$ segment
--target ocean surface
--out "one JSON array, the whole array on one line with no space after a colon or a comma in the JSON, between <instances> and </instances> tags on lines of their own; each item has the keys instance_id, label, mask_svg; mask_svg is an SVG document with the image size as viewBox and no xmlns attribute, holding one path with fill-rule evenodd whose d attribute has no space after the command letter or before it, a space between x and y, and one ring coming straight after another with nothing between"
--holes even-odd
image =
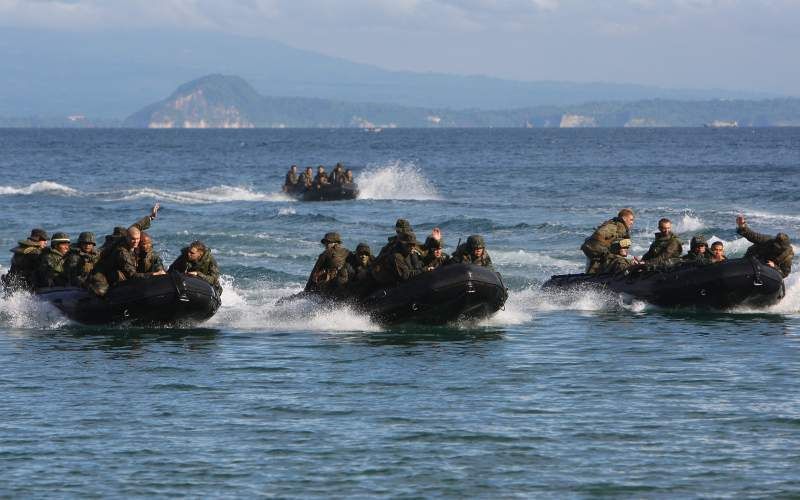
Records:
<instances>
[{"instance_id":1,"label":"ocean surface","mask_svg":"<svg viewBox=\"0 0 800 500\"><path fill-rule=\"evenodd\" d=\"M550 275L581 271L585 259L578 247L595 226L628 205L636 211L633 254L645 253L660 217L670 217L684 242L697 232L725 242L729 257L743 254L748 244L735 234L735 216L742 212L755 230L772 234L783 230L800 242L800 129L690 129L496 130L235 130L0 130L0 248L10 249L34 227L76 235L88 229L102 236L143 216L157 200L163 207L150 232L167 265L191 239L209 243L224 275L223 305L215 318L193 328L84 327L23 294L0 299L0 497L373 497L767 497L800 495L800 271L787 278L788 296L774 308L709 312L664 309L599 293L547 294L539 288ZM386 328L347 308L319 309L310 304L275 305L278 299L301 290L327 231L339 231L351 249L364 240L377 252L399 217L409 218L420 238L440 226L448 251L471 234L481 234L511 293L504 311L480 323ZM280 193L289 164L330 166L339 160L353 169L363 192L357 201L301 204ZM0 271L7 271L11 253L4 253Z\"/></svg>"}]
</instances>

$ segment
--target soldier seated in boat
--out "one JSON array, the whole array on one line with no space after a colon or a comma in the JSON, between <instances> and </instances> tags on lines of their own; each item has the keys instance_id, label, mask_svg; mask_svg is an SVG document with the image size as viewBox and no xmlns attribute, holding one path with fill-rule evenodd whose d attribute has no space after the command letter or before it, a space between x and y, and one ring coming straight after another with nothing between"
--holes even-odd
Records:
<instances>
[{"instance_id":1,"label":"soldier seated in boat","mask_svg":"<svg viewBox=\"0 0 800 500\"><path fill-rule=\"evenodd\" d=\"M39 266L36 275L36 288L63 286L69 286L69 279L65 269L65 260L70 248L70 240L68 234L61 232L55 233L50 241L50 247L45 249L42 253L39 260Z\"/></svg>"},{"instance_id":2,"label":"soldier seated in boat","mask_svg":"<svg viewBox=\"0 0 800 500\"><path fill-rule=\"evenodd\" d=\"M36 228L31 231L30 235L27 239L19 241L17 246L10 250L13 254L10 268L7 274L2 277L2 282L7 289L18 290L33 290L35 283L40 257L47 244L49 237L43 229Z\"/></svg>"},{"instance_id":3,"label":"soldier seated in boat","mask_svg":"<svg viewBox=\"0 0 800 500\"><path fill-rule=\"evenodd\" d=\"M687 262L691 262L701 264L705 264L709 263L708 248L707 241L704 235L698 234L693 237L690 242L690 249L688 253L681 258L682 261Z\"/></svg>"},{"instance_id":4,"label":"soldier seated in boat","mask_svg":"<svg viewBox=\"0 0 800 500\"><path fill-rule=\"evenodd\" d=\"M792 261L794 254L790 239L787 234L780 232L775 237L755 232L749 228L744 217L740 215L736 217L737 229L737 233L745 238L753 244L746 250L745 257L754 257L764 262L771 267L778 269L785 279L790 274L791 270Z\"/></svg>"},{"instance_id":5,"label":"soldier seated in boat","mask_svg":"<svg viewBox=\"0 0 800 500\"><path fill-rule=\"evenodd\" d=\"M623 208L618 212L618 216L603 223L582 244L581 249L587 258L586 274L594 274L598 272L607 253L612 242L616 240L630 238L630 230L633 226L635 218L634 213L630 208Z\"/></svg>"},{"instance_id":6,"label":"soldier seated in boat","mask_svg":"<svg viewBox=\"0 0 800 500\"><path fill-rule=\"evenodd\" d=\"M131 227L127 229L125 242L117 245L108 257L102 257L95 267L95 272L92 276L88 287L92 292L101 297L105 295L111 287L127 280L142 279L165 274L163 270L145 273L139 271L138 262L136 251L141 238L141 231L136 227Z\"/></svg>"},{"instance_id":7,"label":"soldier seated in boat","mask_svg":"<svg viewBox=\"0 0 800 500\"><path fill-rule=\"evenodd\" d=\"M608 273L613 274L624 271L636 264L627 259L628 251L631 245L631 240L626 238L615 240L609 247L609 252L606 256L601 264L599 273Z\"/></svg>"},{"instance_id":8,"label":"soldier seated in boat","mask_svg":"<svg viewBox=\"0 0 800 500\"><path fill-rule=\"evenodd\" d=\"M292 165L287 173L285 177L285 181L283 187L283 192L293 192L297 190L299 184L300 178L299 174L297 172L297 165Z\"/></svg>"},{"instance_id":9,"label":"soldier seated in boat","mask_svg":"<svg viewBox=\"0 0 800 500\"><path fill-rule=\"evenodd\" d=\"M142 232L139 244L136 250L137 262L137 270L142 273L154 273L160 271L164 271L165 267L159 253L153 249L153 242L151 237L147 232Z\"/></svg>"},{"instance_id":10,"label":"soldier seated in boat","mask_svg":"<svg viewBox=\"0 0 800 500\"><path fill-rule=\"evenodd\" d=\"M345 173L343 167L341 163L337 163L331 173L330 178L330 183L334 185L341 185L345 183Z\"/></svg>"},{"instance_id":11,"label":"soldier seated in boat","mask_svg":"<svg viewBox=\"0 0 800 500\"><path fill-rule=\"evenodd\" d=\"M716 241L711 245L710 250L709 259L711 263L716 263L725 261L727 258L724 253L724 244L720 241Z\"/></svg>"},{"instance_id":12,"label":"soldier seated in boat","mask_svg":"<svg viewBox=\"0 0 800 500\"><path fill-rule=\"evenodd\" d=\"M318 189L325 185L329 184L329 179L326 173L324 166L320 165L317 170L317 173L313 181L316 188Z\"/></svg>"},{"instance_id":13,"label":"soldier seated in boat","mask_svg":"<svg viewBox=\"0 0 800 500\"><path fill-rule=\"evenodd\" d=\"M378 284L384 286L396 285L406 281L422 273L421 262L413 253L414 248L418 243L413 231L405 231L397 234L391 250L384 253L384 255L378 258L372 267L371 272L373 277Z\"/></svg>"},{"instance_id":14,"label":"soldier seated in boat","mask_svg":"<svg viewBox=\"0 0 800 500\"><path fill-rule=\"evenodd\" d=\"M670 220L666 218L662 218L658 224L659 232L655 234L655 239L646 253L642 256L642 260L648 264L668 264L673 259L680 258L682 251L682 242L672 231L672 224Z\"/></svg>"},{"instance_id":15,"label":"soldier seated in boat","mask_svg":"<svg viewBox=\"0 0 800 500\"><path fill-rule=\"evenodd\" d=\"M394 250L398 235L405 232L413 232L413 228L408 220L403 218L396 219L395 230L395 235L388 237L387 242L381 249L377 255L376 260L380 260L385 254Z\"/></svg>"},{"instance_id":16,"label":"soldier seated in boat","mask_svg":"<svg viewBox=\"0 0 800 500\"><path fill-rule=\"evenodd\" d=\"M90 232L82 232L79 236L77 245L71 248L66 260L65 266L70 285L73 286L86 287L94 268L100 257L100 253L96 249L96 242L94 233Z\"/></svg>"},{"instance_id":17,"label":"soldier seated in boat","mask_svg":"<svg viewBox=\"0 0 800 500\"><path fill-rule=\"evenodd\" d=\"M209 248L202 242L198 240L192 242L186 247L181 250L181 255L170 265L169 270L197 277L211 284L219 297L223 290L219 280L220 276L219 268ZM166 274L162 271L153 273L154 274Z\"/></svg>"},{"instance_id":18,"label":"soldier seated in boat","mask_svg":"<svg viewBox=\"0 0 800 500\"><path fill-rule=\"evenodd\" d=\"M298 183L298 190L306 190L310 189L313 185L314 176L312 167L308 166L305 170L300 176Z\"/></svg>"},{"instance_id":19,"label":"soldier seated in boat","mask_svg":"<svg viewBox=\"0 0 800 500\"><path fill-rule=\"evenodd\" d=\"M310 292L332 293L335 289L344 287L347 283L348 278L346 273L340 273L346 262L351 252L347 248L342 245L342 241L338 232L329 232L324 235L321 241L325 249L318 257L308 279L307 283L305 287L305 291Z\"/></svg>"},{"instance_id":20,"label":"soldier seated in boat","mask_svg":"<svg viewBox=\"0 0 800 500\"><path fill-rule=\"evenodd\" d=\"M345 178L344 182L347 184L353 184L354 182L354 177L353 173L351 169L347 169L345 172Z\"/></svg>"},{"instance_id":21,"label":"soldier seated in boat","mask_svg":"<svg viewBox=\"0 0 800 500\"><path fill-rule=\"evenodd\" d=\"M110 255L115 248L126 241L128 228L136 228L141 231L149 229L151 223L157 216L160 207L160 203L155 203L151 209L150 214L135 222L127 228L120 226L115 227L111 235L106 235L103 244L99 250L100 260Z\"/></svg>"},{"instance_id":22,"label":"soldier seated in boat","mask_svg":"<svg viewBox=\"0 0 800 500\"><path fill-rule=\"evenodd\" d=\"M485 267L493 270L492 260L485 248L485 243L483 237L479 235L472 235L467 238L466 243L459 245L451 257L454 263L469 263Z\"/></svg>"},{"instance_id":23,"label":"soldier seated in boat","mask_svg":"<svg viewBox=\"0 0 800 500\"><path fill-rule=\"evenodd\" d=\"M423 259L423 266L426 271L431 271L440 267L448 264L451 262L451 258L443 249L443 242L440 238L436 238L433 236L429 236L426 240L425 245L426 253Z\"/></svg>"},{"instance_id":24,"label":"soldier seated in boat","mask_svg":"<svg viewBox=\"0 0 800 500\"><path fill-rule=\"evenodd\" d=\"M370 270L375 260L368 245L362 242L357 245L356 250L347 257L345 266L340 270L337 276L337 286L341 285L339 288L343 295L364 296L374 287L374 282L371 276Z\"/></svg>"}]
</instances>

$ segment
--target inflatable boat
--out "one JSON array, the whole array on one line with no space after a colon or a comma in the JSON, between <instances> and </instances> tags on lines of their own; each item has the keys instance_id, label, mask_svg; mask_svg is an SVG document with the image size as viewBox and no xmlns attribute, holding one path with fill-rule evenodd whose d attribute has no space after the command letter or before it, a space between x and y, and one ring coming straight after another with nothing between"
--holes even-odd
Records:
<instances>
[{"instance_id":1,"label":"inflatable boat","mask_svg":"<svg viewBox=\"0 0 800 500\"><path fill-rule=\"evenodd\" d=\"M500 274L484 267L467 264L450 264L432 271L423 273L397 286L379 287L364 297L334 297L330 295L311 292L303 292L287 299L305 298L315 298L328 302L346 302L370 315L371 319L382 324L392 324L410 322L425 324L443 324L454 321L480 319L491 315L503 307L508 295Z\"/></svg>"},{"instance_id":2,"label":"inflatable boat","mask_svg":"<svg viewBox=\"0 0 800 500\"><path fill-rule=\"evenodd\" d=\"M779 271L755 259L741 258L726 260L720 263L708 264L683 263L672 266L634 266L623 272L614 274L576 274L552 276L542 287L546 289L592 288L604 289L623 294L660 306L673 307L694 307L712 309L726 309L742 305L756 307L763 307L775 304L782 299L785 293L782 275Z\"/></svg>"},{"instance_id":3,"label":"inflatable boat","mask_svg":"<svg viewBox=\"0 0 800 500\"><path fill-rule=\"evenodd\" d=\"M301 201L326 201L349 200L357 198L359 192L357 183L348 183L339 185L328 184L318 188L314 187L306 190L302 187L298 190L292 191L288 191L288 194Z\"/></svg>"},{"instance_id":4,"label":"inflatable boat","mask_svg":"<svg viewBox=\"0 0 800 500\"><path fill-rule=\"evenodd\" d=\"M36 294L39 298L52 304L66 316L74 321L85 324L104 324L125 323L149 325L160 324L191 324L201 322L212 317L220 306L220 298L210 284L194 276L172 273L165 275L142 279L124 281L110 289L104 298L100 298L82 288L74 287L58 287L37 289Z\"/></svg>"}]
</instances>

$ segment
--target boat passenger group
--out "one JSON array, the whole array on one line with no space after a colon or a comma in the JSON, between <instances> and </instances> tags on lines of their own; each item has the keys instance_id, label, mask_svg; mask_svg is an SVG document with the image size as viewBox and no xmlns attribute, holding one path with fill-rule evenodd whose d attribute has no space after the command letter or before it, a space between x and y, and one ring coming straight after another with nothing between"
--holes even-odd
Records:
<instances>
[{"instance_id":1,"label":"boat passenger group","mask_svg":"<svg viewBox=\"0 0 800 500\"><path fill-rule=\"evenodd\" d=\"M208 247L200 241L194 241L181 250L181 254L166 270L161 258L153 248L152 239L145 231L157 216L159 204L154 204L150 214L128 227L115 227L112 234L105 236L103 245L97 250L95 235L89 231L80 233L77 243L73 244L65 232L55 232L51 239L43 229L33 229L27 239L19 241L19 245L11 250L13 255L9 272L1 278L6 290L33 290L41 288L64 286L84 287L98 296L105 296L110 287L127 280L142 279L174 272L196 276L212 285L219 296L222 292L217 264Z\"/></svg>"},{"instance_id":2,"label":"boat passenger group","mask_svg":"<svg viewBox=\"0 0 800 500\"><path fill-rule=\"evenodd\" d=\"M627 207L619 211L618 216L601 224L584 242L581 249L587 258L586 273L590 274L622 272L634 265L654 265L669 266L689 261L701 264L711 264L725 261L724 246L721 241L714 242L709 248L705 236L698 234L691 239L688 254L682 255L682 242L672 231L672 225L670 219L662 218L658 224L659 232L655 234L655 239L641 259L635 257L631 260L627 260L628 250L631 246L630 231L634 223L634 212ZM780 271L784 278L789 275L794 252L788 235L784 233L771 236L758 233L749 228L744 217L740 215L736 217L737 233L753 243L746 252L745 257L753 257Z\"/></svg>"},{"instance_id":3,"label":"boat passenger group","mask_svg":"<svg viewBox=\"0 0 800 500\"><path fill-rule=\"evenodd\" d=\"M345 170L341 163L337 163L330 175L326 173L324 165L318 166L316 177L313 173L312 167L308 166L302 174L298 174L297 165L292 165L286 175L282 191L291 193L305 191L312 189L319 189L323 186L328 185L338 185L351 184L354 182L353 173L350 169Z\"/></svg>"}]
</instances>

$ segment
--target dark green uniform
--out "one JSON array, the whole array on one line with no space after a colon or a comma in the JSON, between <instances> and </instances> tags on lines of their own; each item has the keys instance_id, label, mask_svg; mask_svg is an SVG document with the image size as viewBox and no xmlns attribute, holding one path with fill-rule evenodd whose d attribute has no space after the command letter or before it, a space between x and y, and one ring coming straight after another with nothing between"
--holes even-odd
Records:
<instances>
[{"instance_id":1,"label":"dark green uniform","mask_svg":"<svg viewBox=\"0 0 800 500\"><path fill-rule=\"evenodd\" d=\"M287 173L285 177L284 190L289 192L294 191L297 189L300 178L296 171L290 169Z\"/></svg>"},{"instance_id":2,"label":"dark green uniform","mask_svg":"<svg viewBox=\"0 0 800 500\"><path fill-rule=\"evenodd\" d=\"M312 187L313 183L313 175L307 172L305 172L300 175L298 186L302 186L306 190Z\"/></svg>"},{"instance_id":3,"label":"dark green uniform","mask_svg":"<svg viewBox=\"0 0 800 500\"><path fill-rule=\"evenodd\" d=\"M100 257L99 252L94 249L90 252L85 252L76 246L71 248L66 257L65 264L65 268L70 285L83 287L87 285L94 268Z\"/></svg>"},{"instance_id":4,"label":"dark green uniform","mask_svg":"<svg viewBox=\"0 0 800 500\"><path fill-rule=\"evenodd\" d=\"M197 277L202 279L212 285L217 294L220 296L223 290L219 281L220 273L219 268L214 258L211 254L211 250L207 249L201 258L196 262L190 262L187 255L190 247L186 247L181 250L181 254L169 267L170 272L174 271L182 273L197 272Z\"/></svg>"},{"instance_id":5,"label":"dark green uniform","mask_svg":"<svg viewBox=\"0 0 800 500\"><path fill-rule=\"evenodd\" d=\"M494 270L491 258L485 247L483 237L479 235L470 235L466 243L459 245L453 253L452 257L452 261L456 263L467 263L481 266ZM483 248L483 252L480 257L476 257L473 252L477 248Z\"/></svg>"},{"instance_id":6,"label":"dark green uniform","mask_svg":"<svg viewBox=\"0 0 800 500\"><path fill-rule=\"evenodd\" d=\"M753 257L763 261L769 260L775 263L785 279L790 274L791 270L792 261L794 254L789 237L785 233L780 233L775 237L755 232L746 226L737 228L736 232L754 244L746 250L745 257Z\"/></svg>"},{"instance_id":7,"label":"dark green uniform","mask_svg":"<svg viewBox=\"0 0 800 500\"><path fill-rule=\"evenodd\" d=\"M317 187L329 184L329 179L327 174L323 172L318 172L314 178L313 182Z\"/></svg>"},{"instance_id":8,"label":"dark green uniform","mask_svg":"<svg viewBox=\"0 0 800 500\"><path fill-rule=\"evenodd\" d=\"M627 258L617 254L612 253L608 253L602 263L599 272L602 273L612 273L612 274L624 271L633 265Z\"/></svg>"},{"instance_id":9,"label":"dark green uniform","mask_svg":"<svg viewBox=\"0 0 800 500\"><path fill-rule=\"evenodd\" d=\"M342 286L346 285L347 277L341 276L339 271L343 268L350 253L350 251L339 243L335 243L327 248L319 255L311 272L305 288L306 291L329 291L338 285Z\"/></svg>"},{"instance_id":10,"label":"dark green uniform","mask_svg":"<svg viewBox=\"0 0 800 500\"><path fill-rule=\"evenodd\" d=\"M159 254L154 250L147 252L141 251L137 248L137 271L141 273L152 273L165 270L165 267Z\"/></svg>"},{"instance_id":11,"label":"dark green uniform","mask_svg":"<svg viewBox=\"0 0 800 500\"><path fill-rule=\"evenodd\" d=\"M586 273L593 274L597 273L601 267L606 255L608 254L611 243L616 240L629 239L630 237L628 228L624 221L620 217L616 217L601 224L582 244L581 249L587 258L587 262Z\"/></svg>"},{"instance_id":12,"label":"dark green uniform","mask_svg":"<svg viewBox=\"0 0 800 500\"><path fill-rule=\"evenodd\" d=\"M36 284L37 288L60 286L69 286L69 278L65 270L65 263L66 255L60 253L52 247L49 247L44 249L40 258L36 279Z\"/></svg>"},{"instance_id":13,"label":"dark green uniform","mask_svg":"<svg viewBox=\"0 0 800 500\"><path fill-rule=\"evenodd\" d=\"M422 272L421 258L412 251L417 244L415 236L413 232L402 232L397 235L393 248L387 251L375 261L371 269L372 276L376 283L382 286L392 286L412 278Z\"/></svg>"},{"instance_id":14,"label":"dark green uniform","mask_svg":"<svg viewBox=\"0 0 800 500\"><path fill-rule=\"evenodd\" d=\"M106 235L104 242L100 249L99 248L100 259L103 259L106 255L110 255L114 248L126 240L127 234L126 232L128 228L119 227L115 228L113 233L110 235ZM130 228L134 227L142 231L147 230L151 225L152 217L148 215L137 221L129 227Z\"/></svg>"},{"instance_id":15,"label":"dark green uniform","mask_svg":"<svg viewBox=\"0 0 800 500\"><path fill-rule=\"evenodd\" d=\"M667 236L663 236L661 232L655 233L655 238L648 251L643 255L642 259L649 264L667 264L671 259L680 258L682 251L682 242L674 233L670 232Z\"/></svg>"},{"instance_id":16,"label":"dark green uniform","mask_svg":"<svg viewBox=\"0 0 800 500\"><path fill-rule=\"evenodd\" d=\"M699 264L710 264L707 241L703 235L696 235L691 239L689 252L681 258L682 261L687 262L691 262ZM705 245L706 249L702 252L698 251L701 245Z\"/></svg>"},{"instance_id":17,"label":"dark green uniform","mask_svg":"<svg viewBox=\"0 0 800 500\"><path fill-rule=\"evenodd\" d=\"M332 170L330 178L330 182L335 185L340 185L345 183L346 179L345 173L341 165L337 164L337 166Z\"/></svg>"},{"instance_id":18,"label":"dark green uniform","mask_svg":"<svg viewBox=\"0 0 800 500\"><path fill-rule=\"evenodd\" d=\"M6 287L16 289L32 290L35 283L42 249L37 241L26 239L18 242L18 246L10 250L13 254L11 262L11 266L7 274L3 276L3 281Z\"/></svg>"}]
</instances>

